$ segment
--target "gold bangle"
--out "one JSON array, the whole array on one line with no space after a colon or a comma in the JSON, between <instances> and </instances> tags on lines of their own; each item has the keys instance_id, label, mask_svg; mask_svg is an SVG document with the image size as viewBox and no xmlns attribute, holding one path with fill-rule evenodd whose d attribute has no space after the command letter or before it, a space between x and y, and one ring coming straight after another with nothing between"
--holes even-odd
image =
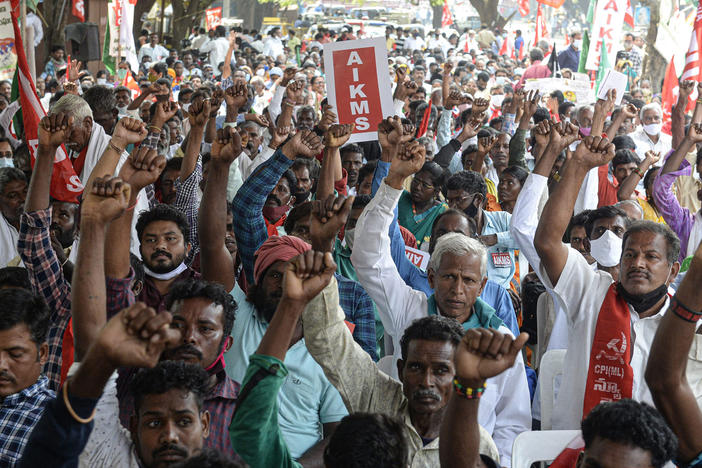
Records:
<instances>
[{"instance_id":1,"label":"gold bangle","mask_svg":"<svg viewBox=\"0 0 702 468\"><path fill-rule=\"evenodd\" d=\"M63 398L65 406L70 415L78 422L82 424L86 424L90 422L94 419L96 412L96 408L94 408L92 414L87 418L82 418L76 414L71 405L68 398L67 388L68 386L68 380L66 380L63 385Z\"/></svg>"},{"instance_id":2,"label":"gold bangle","mask_svg":"<svg viewBox=\"0 0 702 468\"><path fill-rule=\"evenodd\" d=\"M108 146L119 154L122 154L124 151L124 149L121 149L117 146L111 141L108 144Z\"/></svg>"},{"instance_id":3,"label":"gold bangle","mask_svg":"<svg viewBox=\"0 0 702 468\"><path fill-rule=\"evenodd\" d=\"M152 125L149 125L151 126L146 127L154 133L161 133L162 129L156 126Z\"/></svg>"}]
</instances>

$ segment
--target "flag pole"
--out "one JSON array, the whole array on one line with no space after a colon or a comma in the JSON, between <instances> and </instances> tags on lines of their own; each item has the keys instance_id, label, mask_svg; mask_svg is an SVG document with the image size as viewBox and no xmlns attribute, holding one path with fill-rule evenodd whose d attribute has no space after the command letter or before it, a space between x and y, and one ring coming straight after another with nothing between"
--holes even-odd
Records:
<instances>
[{"instance_id":1,"label":"flag pole","mask_svg":"<svg viewBox=\"0 0 702 468\"><path fill-rule=\"evenodd\" d=\"M121 61L121 24L124 19L120 13L120 20L118 25L117 23L118 53L116 58L115 71L116 73L118 68ZM121 13L122 7L120 3L120 11ZM117 18L116 11L115 13L115 19ZM117 1L114 5L117 6ZM110 27L109 22L108 23L108 27ZM123 1L128 1L126 0L120 0Z\"/></svg>"}]
</instances>

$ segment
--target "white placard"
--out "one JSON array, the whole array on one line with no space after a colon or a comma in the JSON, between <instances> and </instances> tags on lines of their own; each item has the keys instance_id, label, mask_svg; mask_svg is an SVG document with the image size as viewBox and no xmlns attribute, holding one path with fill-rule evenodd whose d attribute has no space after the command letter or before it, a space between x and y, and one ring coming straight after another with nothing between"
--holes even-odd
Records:
<instances>
[{"instance_id":1,"label":"white placard","mask_svg":"<svg viewBox=\"0 0 702 468\"><path fill-rule=\"evenodd\" d=\"M604 40L608 56L610 63L614 63L614 54L618 49L623 28L624 18L627 6L627 0L598 0L595 12L594 25L593 25L586 65L586 70L597 70L599 64L601 47Z\"/></svg>"},{"instance_id":2,"label":"white placard","mask_svg":"<svg viewBox=\"0 0 702 468\"><path fill-rule=\"evenodd\" d=\"M613 70L609 69L605 71L605 75L601 81L597 96L598 99L607 100L607 94L610 89L615 89L617 94L616 96L615 105L619 106L621 104L622 98L625 92L627 83L627 75Z\"/></svg>"},{"instance_id":3,"label":"white placard","mask_svg":"<svg viewBox=\"0 0 702 468\"><path fill-rule=\"evenodd\" d=\"M407 246L406 245L405 250L406 257L412 262L412 264L425 271L428 266L430 255L428 252L423 251Z\"/></svg>"},{"instance_id":4,"label":"white placard","mask_svg":"<svg viewBox=\"0 0 702 468\"><path fill-rule=\"evenodd\" d=\"M393 115L392 89L389 76L386 44L384 36L374 38L328 43L323 45L324 67L328 102L334 109L338 117L339 123L346 124L356 123L356 127L348 142L357 142L377 140L377 125L383 119Z\"/></svg>"}]
</instances>

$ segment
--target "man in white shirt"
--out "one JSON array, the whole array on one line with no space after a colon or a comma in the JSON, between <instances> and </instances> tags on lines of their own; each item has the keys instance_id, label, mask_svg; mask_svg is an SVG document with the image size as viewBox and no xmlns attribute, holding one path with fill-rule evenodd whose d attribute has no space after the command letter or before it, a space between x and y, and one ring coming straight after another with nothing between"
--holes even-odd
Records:
<instances>
[{"instance_id":1,"label":"man in white shirt","mask_svg":"<svg viewBox=\"0 0 702 468\"><path fill-rule=\"evenodd\" d=\"M269 33L269 37L265 39L264 43L263 54L275 59L279 56L284 54L284 46L281 37L280 28L273 28Z\"/></svg>"},{"instance_id":2,"label":"man in white shirt","mask_svg":"<svg viewBox=\"0 0 702 468\"><path fill-rule=\"evenodd\" d=\"M644 380L644 372L653 338L669 302L667 290L681 268L677 260L680 245L677 236L665 225L644 221L634 222L624 235L620 265L619 282L615 283L609 273L594 270L580 253L562 243L561 239L571 217L578 191L588 171L609 162L614 157L614 146L607 140L596 136L584 138L561 173L561 179L545 206L534 237L534 245L541 261L540 272L546 287L553 289L566 315L570 332L569 345L564 364L564 374L553 412L553 429L577 429L583 417L599 402L627 398L652 404L651 395Z\"/></svg>"},{"instance_id":3,"label":"man in white shirt","mask_svg":"<svg viewBox=\"0 0 702 468\"><path fill-rule=\"evenodd\" d=\"M213 66L213 70L217 70L220 63L224 62L229 46L229 42L226 37L226 28L220 24L215 30L215 39L204 43L198 50L202 53L209 53L209 63ZM226 63L225 67L229 65Z\"/></svg>"},{"instance_id":4,"label":"man in white shirt","mask_svg":"<svg viewBox=\"0 0 702 468\"><path fill-rule=\"evenodd\" d=\"M6 267L10 261L17 257L17 243L19 236L18 229L19 231L20 218L24 210L24 205L27 194L28 187L28 183L24 174L21 170L13 167L0 168L0 211L2 215L0 218L0 268Z\"/></svg>"},{"instance_id":5,"label":"man in white shirt","mask_svg":"<svg viewBox=\"0 0 702 468\"><path fill-rule=\"evenodd\" d=\"M150 36L150 43L143 45L139 50L138 59L141 64L144 56L148 56L151 57L152 62L158 62L163 61L169 56L169 52L166 48L159 44L159 37L157 33L152 33Z\"/></svg>"},{"instance_id":6,"label":"man in white shirt","mask_svg":"<svg viewBox=\"0 0 702 468\"><path fill-rule=\"evenodd\" d=\"M672 137L661 132L662 124L662 110L659 104L655 103L644 105L640 112L640 118L643 125L630 135L636 145L636 152L640 160L643 161L647 152L652 151L662 154L666 154L672 148ZM656 165L659 166L664 162L662 157Z\"/></svg>"},{"instance_id":7,"label":"man in white shirt","mask_svg":"<svg viewBox=\"0 0 702 468\"><path fill-rule=\"evenodd\" d=\"M466 330L478 327L497 329L501 333L512 335L496 315L494 309L478 297L487 280L487 251L480 242L458 233L444 234L437 242L428 267L429 284L435 291L428 299L425 293L408 286L400 276L392 259L388 234L394 208L401 194L404 180L422 167L425 157L424 146L414 141L408 149L399 148L406 156L394 159L388 175L378 191L357 222L355 239L351 259L360 282L376 304L387 336L392 340L395 359L401 359L401 337L413 320L435 314L456 319ZM478 421L492 436L498 448L502 467L510 467L513 440L518 434L529 429L531 422L530 402L523 361L520 355L510 369L489 381L480 409Z\"/></svg>"}]
</instances>

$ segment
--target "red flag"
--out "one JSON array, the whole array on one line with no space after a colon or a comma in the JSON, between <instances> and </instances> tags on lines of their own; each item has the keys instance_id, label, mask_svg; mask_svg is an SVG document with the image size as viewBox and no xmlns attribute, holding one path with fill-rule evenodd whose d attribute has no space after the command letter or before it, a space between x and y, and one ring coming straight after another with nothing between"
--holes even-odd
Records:
<instances>
[{"instance_id":1,"label":"red flag","mask_svg":"<svg viewBox=\"0 0 702 468\"><path fill-rule=\"evenodd\" d=\"M72 0L72 14L78 18L81 22L85 22L85 13L84 0Z\"/></svg>"},{"instance_id":2,"label":"red flag","mask_svg":"<svg viewBox=\"0 0 702 468\"><path fill-rule=\"evenodd\" d=\"M500 50L498 55L506 55L513 59L515 58L514 41L513 33L509 33L504 39Z\"/></svg>"},{"instance_id":3,"label":"red flag","mask_svg":"<svg viewBox=\"0 0 702 468\"><path fill-rule=\"evenodd\" d=\"M624 22L631 27L634 28L634 23L633 10L631 2L631 0L627 0L627 5L624 18Z\"/></svg>"},{"instance_id":4,"label":"red flag","mask_svg":"<svg viewBox=\"0 0 702 468\"><path fill-rule=\"evenodd\" d=\"M669 62L666 70L662 92L663 122L662 132L668 135L672 135L671 126L671 118L672 108L675 103L679 85L674 63L674 56Z\"/></svg>"},{"instance_id":5,"label":"red flag","mask_svg":"<svg viewBox=\"0 0 702 468\"><path fill-rule=\"evenodd\" d=\"M544 39L549 37L549 33L546 24L541 4L539 4L537 10L536 23L535 38L533 43L533 47L536 47L540 39Z\"/></svg>"},{"instance_id":6,"label":"red flag","mask_svg":"<svg viewBox=\"0 0 702 468\"><path fill-rule=\"evenodd\" d=\"M700 0L698 6L693 29L688 50L686 56L684 69L680 80L689 80L702 81L702 67L699 49L700 44L702 44L702 0Z\"/></svg>"},{"instance_id":7,"label":"red flag","mask_svg":"<svg viewBox=\"0 0 702 468\"><path fill-rule=\"evenodd\" d=\"M442 13L442 24L441 22L442 27L445 27L453 24L454 23L452 15L448 5L447 0L445 0Z\"/></svg>"},{"instance_id":8,"label":"red flag","mask_svg":"<svg viewBox=\"0 0 702 468\"><path fill-rule=\"evenodd\" d=\"M519 11L521 16L524 17L528 15L530 11L529 0L520 0L518 1L518 5Z\"/></svg>"},{"instance_id":9,"label":"red flag","mask_svg":"<svg viewBox=\"0 0 702 468\"><path fill-rule=\"evenodd\" d=\"M25 134L25 140L28 144L32 165L34 166L38 144L38 130L40 121L46 114L39 100L29 69L23 47L18 18L12 13L15 42L15 48L17 55L17 72L16 76L20 102L22 110L23 123ZM57 149L54 161L54 168L51 179L50 192L51 196L60 201L78 203L78 196L83 192L83 187L63 146Z\"/></svg>"},{"instance_id":10,"label":"red flag","mask_svg":"<svg viewBox=\"0 0 702 468\"><path fill-rule=\"evenodd\" d=\"M135 91L137 96L139 95L141 90L140 89L135 79L134 79L130 70L127 70L127 72L121 84L131 90L134 97L134 93Z\"/></svg>"}]
</instances>

